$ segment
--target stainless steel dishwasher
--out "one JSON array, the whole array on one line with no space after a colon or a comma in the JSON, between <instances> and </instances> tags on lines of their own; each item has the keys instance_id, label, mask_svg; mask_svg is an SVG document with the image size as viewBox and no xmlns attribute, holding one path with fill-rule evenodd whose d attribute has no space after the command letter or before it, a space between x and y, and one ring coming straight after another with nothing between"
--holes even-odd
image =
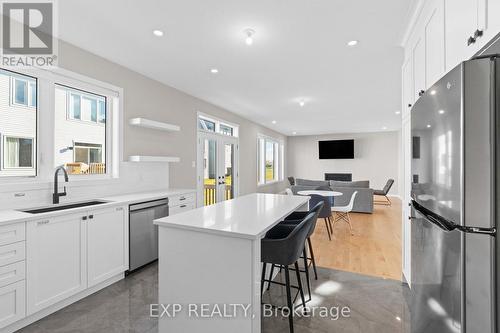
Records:
<instances>
[{"instance_id":1,"label":"stainless steel dishwasher","mask_svg":"<svg viewBox=\"0 0 500 333\"><path fill-rule=\"evenodd\" d=\"M129 210L129 273L141 267L158 259L158 227L152 222L156 219L168 216L168 198L146 202L130 205Z\"/></svg>"}]
</instances>

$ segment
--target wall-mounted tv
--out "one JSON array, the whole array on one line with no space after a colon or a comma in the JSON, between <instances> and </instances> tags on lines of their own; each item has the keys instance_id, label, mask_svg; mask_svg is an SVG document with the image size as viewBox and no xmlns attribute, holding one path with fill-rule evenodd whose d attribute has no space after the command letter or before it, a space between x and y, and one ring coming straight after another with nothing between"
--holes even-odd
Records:
<instances>
[{"instance_id":1,"label":"wall-mounted tv","mask_svg":"<svg viewBox=\"0 0 500 333\"><path fill-rule=\"evenodd\" d=\"M319 159L354 159L354 140L331 140L327 141L318 141L319 147Z\"/></svg>"}]
</instances>

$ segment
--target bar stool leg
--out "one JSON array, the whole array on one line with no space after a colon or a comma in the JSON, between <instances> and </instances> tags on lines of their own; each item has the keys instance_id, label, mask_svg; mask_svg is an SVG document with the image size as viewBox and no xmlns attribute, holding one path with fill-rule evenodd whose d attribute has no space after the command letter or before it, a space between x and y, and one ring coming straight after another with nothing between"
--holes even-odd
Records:
<instances>
[{"instance_id":1,"label":"bar stool leg","mask_svg":"<svg viewBox=\"0 0 500 333\"><path fill-rule=\"evenodd\" d=\"M263 296L265 280L265 275L266 271L267 263L263 263L262 273L261 282L261 297Z\"/></svg>"},{"instance_id":2,"label":"bar stool leg","mask_svg":"<svg viewBox=\"0 0 500 333\"><path fill-rule=\"evenodd\" d=\"M296 276L298 283L299 290L302 302L303 307L305 308L306 306L304 292L301 279L298 262L297 260L294 265L295 267Z\"/></svg>"},{"instance_id":3,"label":"bar stool leg","mask_svg":"<svg viewBox=\"0 0 500 333\"><path fill-rule=\"evenodd\" d=\"M288 266L285 266L285 278L286 284L287 300L287 304L289 311L288 317L289 321L289 325L290 333L294 333L293 320L293 310L294 312L292 301L290 285L290 281L289 270Z\"/></svg>"},{"instance_id":4,"label":"bar stool leg","mask_svg":"<svg viewBox=\"0 0 500 333\"><path fill-rule=\"evenodd\" d=\"M274 272L275 264L272 264L271 267L270 275L269 276L269 280L272 280ZM271 283L268 283L267 290L269 291Z\"/></svg>"},{"instance_id":5,"label":"bar stool leg","mask_svg":"<svg viewBox=\"0 0 500 333\"><path fill-rule=\"evenodd\" d=\"M328 220L325 218L324 219L325 223L329 239L331 242L331 234L330 232Z\"/></svg>"},{"instance_id":6,"label":"bar stool leg","mask_svg":"<svg viewBox=\"0 0 500 333\"><path fill-rule=\"evenodd\" d=\"M312 243L310 238L308 238L307 241L309 249L309 250L311 257L313 268L315 276L315 280L318 280L317 270L315 260L314 254L312 246Z\"/></svg>"},{"instance_id":7,"label":"bar stool leg","mask_svg":"<svg viewBox=\"0 0 500 333\"><path fill-rule=\"evenodd\" d=\"M304 249L303 254L304 260L303 258L305 269L306 279L308 290L309 295L309 299L312 299L311 290L310 278L309 273L309 268L307 262L307 254L305 246Z\"/></svg>"}]
</instances>

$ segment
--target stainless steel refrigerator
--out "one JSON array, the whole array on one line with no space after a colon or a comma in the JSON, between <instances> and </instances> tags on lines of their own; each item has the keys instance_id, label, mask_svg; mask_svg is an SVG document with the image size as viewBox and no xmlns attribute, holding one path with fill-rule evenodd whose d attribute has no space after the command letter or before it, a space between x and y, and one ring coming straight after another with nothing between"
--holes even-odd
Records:
<instances>
[{"instance_id":1,"label":"stainless steel refrigerator","mask_svg":"<svg viewBox=\"0 0 500 333\"><path fill-rule=\"evenodd\" d=\"M413 107L411 113L412 135L412 165L411 266L411 333L486 333L497 332L497 286L498 248L496 232L496 222L499 212L499 187L497 183L499 162L500 126L500 57L488 56L466 61L451 71L420 97Z\"/></svg>"}]
</instances>

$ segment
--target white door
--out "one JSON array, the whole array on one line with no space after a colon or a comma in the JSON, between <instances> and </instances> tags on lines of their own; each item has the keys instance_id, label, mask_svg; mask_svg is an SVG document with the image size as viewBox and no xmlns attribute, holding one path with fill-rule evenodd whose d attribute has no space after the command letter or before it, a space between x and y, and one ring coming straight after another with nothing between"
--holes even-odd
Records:
<instances>
[{"instance_id":1,"label":"white door","mask_svg":"<svg viewBox=\"0 0 500 333\"><path fill-rule=\"evenodd\" d=\"M88 286L91 287L116 275L123 272L127 269L127 261L128 253L125 252L126 247L128 226L126 222L125 209L121 207L110 208L92 211L88 212L87 228L88 250L87 248L88 260Z\"/></svg>"},{"instance_id":2,"label":"white door","mask_svg":"<svg viewBox=\"0 0 500 333\"><path fill-rule=\"evenodd\" d=\"M198 143L198 205L205 206L211 205L215 203L234 198L238 195L238 149L239 151L238 139L233 137L227 137L222 135L209 133L200 133Z\"/></svg>"},{"instance_id":3,"label":"white door","mask_svg":"<svg viewBox=\"0 0 500 333\"><path fill-rule=\"evenodd\" d=\"M26 237L27 251L27 313L31 314L69 297L87 288L87 278L86 269L87 265L86 250L85 213L69 215L27 223Z\"/></svg>"}]
</instances>

